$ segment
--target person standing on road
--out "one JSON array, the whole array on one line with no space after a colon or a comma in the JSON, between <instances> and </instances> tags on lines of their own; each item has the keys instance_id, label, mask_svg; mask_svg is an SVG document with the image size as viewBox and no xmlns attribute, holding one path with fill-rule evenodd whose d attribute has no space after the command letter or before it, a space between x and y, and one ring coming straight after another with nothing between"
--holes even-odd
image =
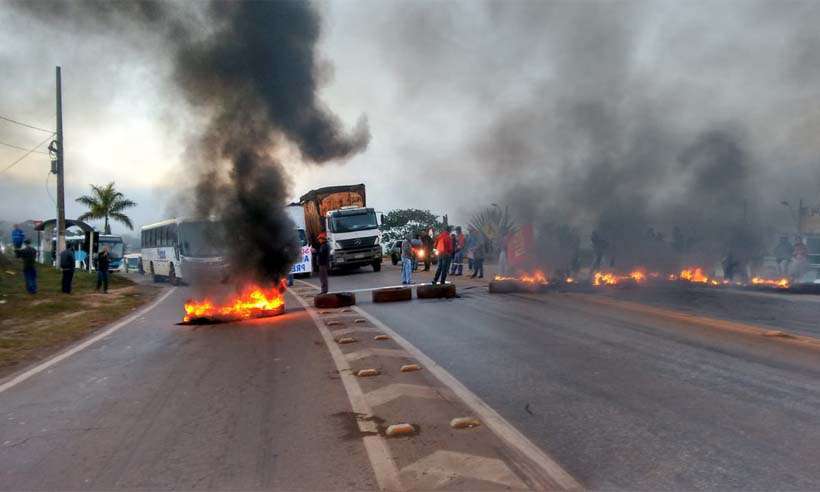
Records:
<instances>
[{"instance_id":1,"label":"person standing on road","mask_svg":"<svg viewBox=\"0 0 820 492\"><path fill-rule=\"evenodd\" d=\"M407 234L401 245L401 255L402 269L401 280L403 285L412 284L413 256L413 245L409 234Z\"/></svg>"},{"instance_id":2,"label":"person standing on road","mask_svg":"<svg viewBox=\"0 0 820 492\"><path fill-rule=\"evenodd\" d=\"M28 238L23 241L23 247L18 250L18 257L22 258L23 266L22 270L24 276L26 289L29 294L37 294L37 273L35 265L35 262L37 254L35 249L31 246L31 242Z\"/></svg>"},{"instance_id":3,"label":"person standing on road","mask_svg":"<svg viewBox=\"0 0 820 492\"><path fill-rule=\"evenodd\" d=\"M424 257L424 271L429 271L432 259L433 253L433 247L432 230L423 232L421 239L422 247L425 252Z\"/></svg>"},{"instance_id":4,"label":"person standing on road","mask_svg":"<svg viewBox=\"0 0 820 492\"><path fill-rule=\"evenodd\" d=\"M441 232L436 239L435 248L438 252L438 266L432 284L434 285L440 281L442 285L445 283L448 271L450 266L451 256L453 252L453 246L450 234L450 226L444 226Z\"/></svg>"},{"instance_id":5,"label":"person standing on road","mask_svg":"<svg viewBox=\"0 0 820 492\"><path fill-rule=\"evenodd\" d=\"M75 257L74 250L67 246L60 254L60 258L59 262L62 273L62 292L69 295L71 292L72 282L75 269Z\"/></svg>"},{"instance_id":6,"label":"person standing on road","mask_svg":"<svg viewBox=\"0 0 820 492\"><path fill-rule=\"evenodd\" d=\"M461 276L463 273L463 262L465 243L465 237L460 226L456 226L455 233L453 237L453 243L454 257L451 271L451 275L456 276Z\"/></svg>"},{"instance_id":7,"label":"person standing on road","mask_svg":"<svg viewBox=\"0 0 820 492\"><path fill-rule=\"evenodd\" d=\"M483 278L484 274L483 268L486 250L486 246L482 238L478 237L477 233L476 233L470 235L474 236L472 251L473 257L473 273L470 278Z\"/></svg>"},{"instance_id":8,"label":"person standing on road","mask_svg":"<svg viewBox=\"0 0 820 492\"><path fill-rule=\"evenodd\" d=\"M109 276L110 257L108 249L108 246L105 246L102 251L98 253L97 262L97 281L96 290L99 292L102 286L103 293L107 293Z\"/></svg>"},{"instance_id":9,"label":"person standing on road","mask_svg":"<svg viewBox=\"0 0 820 492\"><path fill-rule=\"evenodd\" d=\"M330 256L330 247L327 241L327 234L323 232L318 235L319 247L314 249L314 251L317 255L317 261L319 269L319 273L321 286L321 293L324 294L328 293L328 275Z\"/></svg>"},{"instance_id":10,"label":"person standing on road","mask_svg":"<svg viewBox=\"0 0 820 492\"><path fill-rule=\"evenodd\" d=\"M499 238L498 246L499 250L498 265L498 275L504 276L508 274L508 265L507 250L509 238L508 234L502 234Z\"/></svg>"},{"instance_id":11,"label":"person standing on road","mask_svg":"<svg viewBox=\"0 0 820 492\"><path fill-rule=\"evenodd\" d=\"M790 244L787 235L780 236L779 242L774 250L779 275L784 276L788 275L789 271L789 264L794 253L794 247Z\"/></svg>"}]
</instances>

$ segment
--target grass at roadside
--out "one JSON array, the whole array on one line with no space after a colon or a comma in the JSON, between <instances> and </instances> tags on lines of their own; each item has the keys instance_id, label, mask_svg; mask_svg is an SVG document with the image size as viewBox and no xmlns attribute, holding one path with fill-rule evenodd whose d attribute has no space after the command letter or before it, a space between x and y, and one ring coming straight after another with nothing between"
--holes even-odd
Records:
<instances>
[{"instance_id":1,"label":"grass at roadside","mask_svg":"<svg viewBox=\"0 0 820 492\"><path fill-rule=\"evenodd\" d=\"M0 254L0 377L7 375L20 367L47 356L136 309L153 298L158 290L149 286L140 286L123 277L116 275L111 275L108 294L96 293L96 274L79 271L75 272L72 294L67 296L61 292L61 273L52 267L38 265L38 294L32 295L26 293L20 260Z\"/></svg>"}]
</instances>

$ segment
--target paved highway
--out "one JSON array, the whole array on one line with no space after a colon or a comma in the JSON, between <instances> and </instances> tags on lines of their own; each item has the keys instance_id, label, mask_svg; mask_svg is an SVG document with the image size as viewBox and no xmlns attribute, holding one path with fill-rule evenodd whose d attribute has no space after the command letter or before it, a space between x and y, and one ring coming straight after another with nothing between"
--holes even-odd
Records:
<instances>
[{"instance_id":1,"label":"paved highway","mask_svg":"<svg viewBox=\"0 0 820 492\"><path fill-rule=\"evenodd\" d=\"M565 467L575 477L588 488L665 489L790 489L813 490L820 488L820 350L773 338L740 334L593 304L588 297L595 294L490 295L485 284L457 277L462 298L451 300L428 300L397 304L371 304L366 292L359 295L362 308L379 318L446 369ZM331 290L397 284L399 270L387 266L380 274L364 273L331 278ZM798 295L781 303L800 303L790 316L815 316L817 312L815 299ZM735 313L722 302L721 318L747 320L750 316L741 303ZM716 314L692 302L691 312ZM428 280L430 275L418 274L416 280Z\"/></svg>"}]
</instances>

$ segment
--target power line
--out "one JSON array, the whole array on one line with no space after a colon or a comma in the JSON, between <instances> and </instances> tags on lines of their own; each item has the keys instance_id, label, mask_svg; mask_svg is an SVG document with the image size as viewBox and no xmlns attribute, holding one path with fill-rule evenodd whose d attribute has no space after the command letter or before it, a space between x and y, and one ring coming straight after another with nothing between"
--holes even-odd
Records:
<instances>
[{"instance_id":1,"label":"power line","mask_svg":"<svg viewBox=\"0 0 820 492\"><path fill-rule=\"evenodd\" d=\"M0 119L28 128L52 134L54 134L54 131L28 124L0 115Z\"/></svg>"},{"instance_id":2,"label":"power line","mask_svg":"<svg viewBox=\"0 0 820 492\"><path fill-rule=\"evenodd\" d=\"M4 145L8 147L24 151L28 151L29 149L25 147L19 146L1 141L0 140L0 145ZM35 151L35 153L39 153L48 155L48 152L42 151Z\"/></svg>"},{"instance_id":3,"label":"power line","mask_svg":"<svg viewBox=\"0 0 820 492\"><path fill-rule=\"evenodd\" d=\"M53 134L50 135L44 140L29 150L22 156L13 162L2 170L0 170L0 174L1 174L9 170L13 167L18 163L27 157L31 154L36 151L36 149L47 142L52 138Z\"/></svg>"}]
</instances>

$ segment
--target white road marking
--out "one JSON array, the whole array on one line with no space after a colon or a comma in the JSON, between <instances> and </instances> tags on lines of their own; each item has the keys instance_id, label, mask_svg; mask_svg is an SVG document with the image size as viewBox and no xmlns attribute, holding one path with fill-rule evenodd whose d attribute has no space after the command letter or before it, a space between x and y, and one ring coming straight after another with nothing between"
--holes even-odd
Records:
<instances>
[{"instance_id":1,"label":"white road marking","mask_svg":"<svg viewBox=\"0 0 820 492\"><path fill-rule=\"evenodd\" d=\"M114 333L124 326L130 323L149 312L167 298L170 294L176 290L176 287L172 287L149 305L132 314L118 322L109 328L61 353L14 377L0 386L0 393L5 391L41 372L66 359L90 346L100 340Z\"/></svg>"},{"instance_id":2,"label":"white road marking","mask_svg":"<svg viewBox=\"0 0 820 492\"><path fill-rule=\"evenodd\" d=\"M348 361L354 361L372 356L391 357L411 358L409 354L403 350L393 349L371 348L373 349L365 349L344 354Z\"/></svg>"},{"instance_id":3,"label":"white road marking","mask_svg":"<svg viewBox=\"0 0 820 492\"><path fill-rule=\"evenodd\" d=\"M429 490L442 488L453 482L464 478L491 482L502 486L507 489L524 490L528 489L527 485L517 478L504 462L498 459L485 457L445 450L438 450L401 469L400 476L404 479L414 484L414 488L421 490Z\"/></svg>"},{"instance_id":4,"label":"white road marking","mask_svg":"<svg viewBox=\"0 0 820 492\"><path fill-rule=\"evenodd\" d=\"M365 394L365 398L371 407L376 407L392 401L398 398L405 396L414 398L437 399L446 399L442 390L428 386L399 383L394 383L379 388Z\"/></svg>"},{"instance_id":5,"label":"white road marking","mask_svg":"<svg viewBox=\"0 0 820 492\"><path fill-rule=\"evenodd\" d=\"M391 328L369 313L357 306L353 306L354 309L389 336L436 377L440 382L453 391L483 423L507 445L518 452L532 463L532 478L538 479L539 475L547 477L559 487L568 490L581 490L582 486L554 460L538 447L482 400L463 385L445 369L427 356ZM302 280L296 280L301 283L314 288L315 286Z\"/></svg>"},{"instance_id":6,"label":"white road marking","mask_svg":"<svg viewBox=\"0 0 820 492\"><path fill-rule=\"evenodd\" d=\"M361 415L372 416L373 412L368 404L355 376L351 372L350 367L344 355L336 344L331 333L313 307L308 304L300 295L293 295L311 317L316 325L329 351L338 371L354 412ZM377 434L376 422L360 419L357 424L362 432L371 432L375 434L362 437L364 446L380 489L384 490L397 491L403 490L399 478L397 466L383 437Z\"/></svg>"}]
</instances>

